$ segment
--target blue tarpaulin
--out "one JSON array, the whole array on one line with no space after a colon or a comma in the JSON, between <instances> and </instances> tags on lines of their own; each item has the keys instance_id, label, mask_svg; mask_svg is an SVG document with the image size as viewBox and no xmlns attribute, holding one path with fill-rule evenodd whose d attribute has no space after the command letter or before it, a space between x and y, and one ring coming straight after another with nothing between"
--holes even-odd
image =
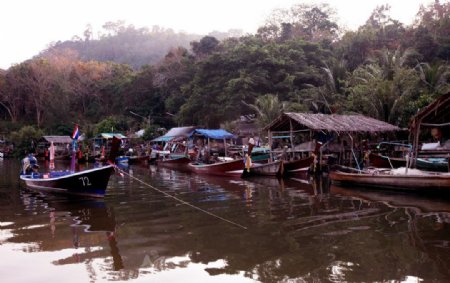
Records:
<instances>
[{"instance_id":1,"label":"blue tarpaulin","mask_svg":"<svg viewBox=\"0 0 450 283\"><path fill-rule=\"evenodd\" d=\"M230 133L225 130L221 129L212 129L214 130L208 129L196 129L193 133L193 135L200 135L208 138L215 139L235 139L238 138L234 135Z\"/></svg>"}]
</instances>

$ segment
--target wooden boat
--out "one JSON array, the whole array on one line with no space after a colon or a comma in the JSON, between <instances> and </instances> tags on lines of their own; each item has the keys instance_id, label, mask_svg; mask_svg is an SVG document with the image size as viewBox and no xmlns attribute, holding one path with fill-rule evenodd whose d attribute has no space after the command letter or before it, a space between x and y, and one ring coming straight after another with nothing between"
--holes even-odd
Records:
<instances>
[{"instance_id":1,"label":"wooden boat","mask_svg":"<svg viewBox=\"0 0 450 283\"><path fill-rule=\"evenodd\" d=\"M406 165L406 159L404 158L398 158L385 156L377 153L370 153L369 156L369 161L370 165L379 168L394 168L405 167Z\"/></svg>"},{"instance_id":2,"label":"wooden boat","mask_svg":"<svg viewBox=\"0 0 450 283\"><path fill-rule=\"evenodd\" d=\"M288 161L284 161L280 160L263 164L253 164L250 168L250 170L244 169L242 177L246 177L254 175L272 176L276 176L281 178L284 177L296 175L303 175L308 172L309 169L315 158L311 156L303 159Z\"/></svg>"},{"instance_id":3,"label":"wooden boat","mask_svg":"<svg viewBox=\"0 0 450 283\"><path fill-rule=\"evenodd\" d=\"M24 181L29 188L45 191L64 193L73 195L77 195L97 197L103 197L106 191L110 176L115 166L110 164L103 165L89 169L76 172L74 167L75 163L75 155L73 155L71 165L71 170L61 171L53 171L46 173L39 173L35 171L35 166L33 171L23 170L24 174L20 175L20 179ZM119 149L121 140L119 138L113 137L111 148L108 159L109 164L114 160L115 160Z\"/></svg>"},{"instance_id":4,"label":"wooden boat","mask_svg":"<svg viewBox=\"0 0 450 283\"><path fill-rule=\"evenodd\" d=\"M244 169L242 175L242 177L247 177L255 175L262 176L273 176L282 177L283 173L283 166L282 161L278 160L273 162L257 164L253 164L249 169L245 168Z\"/></svg>"},{"instance_id":5,"label":"wooden boat","mask_svg":"<svg viewBox=\"0 0 450 283\"><path fill-rule=\"evenodd\" d=\"M129 156L119 156L115 158L115 163L120 164L128 164L129 160Z\"/></svg>"},{"instance_id":6,"label":"wooden boat","mask_svg":"<svg viewBox=\"0 0 450 283\"><path fill-rule=\"evenodd\" d=\"M308 157L296 160L289 161L285 161L283 162L284 172L282 172L283 177L284 176L291 175L303 174L308 171L308 170L313 163L314 162L314 158L315 157L312 156Z\"/></svg>"},{"instance_id":7,"label":"wooden boat","mask_svg":"<svg viewBox=\"0 0 450 283\"><path fill-rule=\"evenodd\" d=\"M416 161L416 167L419 169L430 171L445 172L450 172L449 163L449 159L447 158L417 158Z\"/></svg>"},{"instance_id":8,"label":"wooden boat","mask_svg":"<svg viewBox=\"0 0 450 283\"><path fill-rule=\"evenodd\" d=\"M128 164L132 165L137 164L143 164L148 163L149 157L148 155L142 155L140 156L134 155L128 157Z\"/></svg>"},{"instance_id":9,"label":"wooden boat","mask_svg":"<svg viewBox=\"0 0 450 283\"><path fill-rule=\"evenodd\" d=\"M178 169L180 170L187 169L188 165L191 161L190 157L184 156L172 156L174 157L165 158L156 160L156 164L163 167L173 169Z\"/></svg>"},{"instance_id":10,"label":"wooden boat","mask_svg":"<svg viewBox=\"0 0 450 283\"><path fill-rule=\"evenodd\" d=\"M449 168L448 167L448 158L416 158L416 168L422 170L442 172L448 172ZM397 168L406 166L406 158L393 158L374 153L370 153L369 156L370 165L379 168Z\"/></svg>"},{"instance_id":11,"label":"wooden boat","mask_svg":"<svg viewBox=\"0 0 450 283\"><path fill-rule=\"evenodd\" d=\"M225 161L220 161L210 164L206 163L192 162L188 164L189 170L195 173L200 174L204 174L224 176L239 176L244 168L245 165L242 159L235 159L237 160Z\"/></svg>"},{"instance_id":12,"label":"wooden boat","mask_svg":"<svg viewBox=\"0 0 450 283\"><path fill-rule=\"evenodd\" d=\"M359 170L340 166L337 170L330 172L329 177L332 183L344 185L356 186L360 187L362 186L403 190L407 191L410 190L443 190L450 191L450 173L443 173L424 171L416 169L408 169L407 172L405 168L393 169L383 169Z\"/></svg>"},{"instance_id":13,"label":"wooden boat","mask_svg":"<svg viewBox=\"0 0 450 283\"><path fill-rule=\"evenodd\" d=\"M105 193L109 180L111 174L113 170L113 165L107 165L101 167L84 170L79 172L63 171L56 171L43 174L41 173L32 173L28 175L21 175L20 179L24 181L29 188L47 191L51 191L70 194L97 197L103 197Z\"/></svg>"}]
</instances>

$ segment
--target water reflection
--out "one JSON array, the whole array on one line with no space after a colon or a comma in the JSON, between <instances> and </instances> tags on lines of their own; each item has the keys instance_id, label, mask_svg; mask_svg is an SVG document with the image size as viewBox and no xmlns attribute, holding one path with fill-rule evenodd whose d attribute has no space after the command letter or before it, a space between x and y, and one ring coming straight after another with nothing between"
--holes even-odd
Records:
<instances>
[{"instance_id":1,"label":"water reflection","mask_svg":"<svg viewBox=\"0 0 450 283\"><path fill-rule=\"evenodd\" d=\"M38 194L31 192L23 192L22 197L25 211L34 215L39 215L40 223L42 224L27 226L27 230L21 229L15 233L15 237L8 240L11 242L29 242L31 239L38 240L39 244L35 251L51 251L71 249L75 252L71 256L59 259L52 263L59 265L70 264L84 262L89 262L97 258L104 258L106 250L105 244L109 245L109 252L112 259L112 265L106 269L113 270L119 270L124 267L122 259L118 248L116 236L116 226L114 212L112 208L107 206L103 200L92 200L80 198L79 199L60 196ZM44 223L46 215L48 223Z\"/></svg>"},{"instance_id":2,"label":"water reflection","mask_svg":"<svg viewBox=\"0 0 450 283\"><path fill-rule=\"evenodd\" d=\"M232 281L253 280L265 282L292 281L340 282L345 281L401 281L407 278L429 281L449 281L450 237L449 201L445 200L366 190L351 190L328 185L328 180L304 178L281 180L273 178L235 179L192 175L163 168L129 166L125 171L146 183L203 209L248 227L244 230L181 204L137 181L118 174L112 176L104 201L69 200L61 196L44 195L19 189L19 185L14 181L5 182L0 180L0 209L0 243L16 243L28 254L40 254L40 262L48 260L59 269L82 265L82 272L92 281L103 279L116 280L151 279L157 281L178 281L194 278L198 281ZM48 252L54 255L49 259Z\"/></svg>"}]
</instances>

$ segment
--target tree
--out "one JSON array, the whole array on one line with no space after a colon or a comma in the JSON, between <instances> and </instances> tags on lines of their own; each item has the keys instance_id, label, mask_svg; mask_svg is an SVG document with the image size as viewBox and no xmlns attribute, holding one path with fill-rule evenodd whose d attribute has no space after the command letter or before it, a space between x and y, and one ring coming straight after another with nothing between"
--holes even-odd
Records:
<instances>
[{"instance_id":1,"label":"tree","mask_svg":"<svg viewBox=\"0 0 450 283\"><path fill-rule=\"evenodd\" d=\"M23 126L20 130L12 132L10 135L10 139L14 146L14 156L24 156L26 152L30 152L34 151L37 144L37 140L43 136L43 131L32 126Z\"/></svg>"},{"instance_id":2,"label":"tree","mask_svg":"<svg viewBox=\"0 0 450 283\"><path fill-rule=\"evenodd\" d=\"M128 130L128 124L127 119L121 116L110 116L97 123L94 130L94 134L105 133L111 133L124 132Z\"/></svg>"},{"instance_id":3,"label":"tree","mask_svg":"<svg viewBox=\"0 0 450 283\"><path fill-rule=\"evenodd\" d=\"M257 122L260 127L264 127L277 118L286 108L286 103L280 101L276 95L270 94L266 94L261 96L256 99L255 104L249 104L244 101L241 102L253 110L257 113Z\"/></svg>"},{"instance_id":4,"label":"tree","mask_svg":"<svg viewBox=\"0 0 450 283\"><path fill-rule=\"evenodd\" d=\"M420 30L421 27L422 31L427 31L430 33L420 33L427 37L431 37L431 42L435 43L436 50L436 54L439 59L446 60L450 60L450 4L447 0L442 3L438 0L436 0L427 6L422 6L417 14L415 24ZM426 51L426 48L421 50Z\"/></svg>"},{"instance_id":5,"label":"tree","mask_svg":"<svg viewBox=\"0 0 450 283\"><path fill-rule=\"evenodd\" d=\"M446 93L450 91L450 66L443 64L439 64L419 63L416 68L422 83L423 83L429 94L431 94L434 96L438 96Z\"/></svg>"},{"instance_id":6,"label":"tree","mask_svg":"<svg viewBox=\"0 0 450 283\"><path fill-rule=\"evenodd\" d=\"M267 20L265 25L258 29L258 34L261 38L268 39L275 39L281 41L288 40L294 38L300 38L308 41L315 42L326 41L331 42L337 39L339 28L334 18L335 12L328 4L311 5L307 4L297 4L288 9L278 9L274 10Z\"/></svg>"},{"instance_id":7,"label":"tree","mask_svg":"<svg viewBox=\"0 0 450 283\"><path fill-rule=\"evenodd\" d=\"M20 90L20 86L18 82L19 77L17 77L17 73L14 71L18 68L12 66L7 73L0 74L0 106L2 106L10 118L12 123L16 123L21 113L21 107L24 103L24 99L23 94Z\"/></svg>"},{"instance_id":8,"label":"tree","mask_svg":"<svg viewBox=\"0 0 450 283\"><path fill-rule=\"evenodd\" d=\"M20 64L18 67L18 83L21 84L21 88L26 92L31 104L31 111L35 114L36 124L39 129L42 126L46 112L46 106L51 102L47 99L55 89L55 78L57 75L53 67L48 60L42 59L36 59Z\"/></svg>"},{"instance_id":9,"label":"tree","mask_svg":"<svg viewBox=\"0 0 450 283\"><path fill-rule=\"evenodd\" d=\"M199 42L195 41L194 40L191 44L192 49L194 53L197 57L202 57L210 54L218 48L219 42L215 37L209 36L204 36Z\"/></svg>"},{"instance_id":10,"label":"tree","mask_svg":"<svg viewBox=\"0 0 450 283\"><path fill-rule=\"evenodd\" d=\"M408 101L419 96L418 85L419 79L414 69L406 68L397 69L394 74L392 80L387 79L382 67L376 64L362 66L354 71L348 88L350 94L349 99L350 105L349 110L365 114L378 119L398 125L407 126L409 118L412 113L404 111L407 107Z\"/></svg>"}]
</instances>

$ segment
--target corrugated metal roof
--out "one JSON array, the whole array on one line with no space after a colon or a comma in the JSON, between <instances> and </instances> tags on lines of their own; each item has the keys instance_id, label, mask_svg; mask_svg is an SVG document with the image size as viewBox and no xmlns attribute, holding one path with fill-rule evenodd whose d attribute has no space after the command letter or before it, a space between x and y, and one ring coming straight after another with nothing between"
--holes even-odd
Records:
<instances>
[{"instance_id":1,"label":"corrugated metal roof","mask_svg":"<svg viewBox=\"0 0 450 283\"><path fill-rule=\"evenodd\" d=\"M361 115L350 115L328 114L295 113L291 112L284 113L265 128L266 130L279 131L289 130L290 125L290 120L292 120L303 128L307 128L313 130L318 131L322 130L332 132L380 132L395 131L402 130L398 127L379 120Z\"/></svg>"}]
</instances>

